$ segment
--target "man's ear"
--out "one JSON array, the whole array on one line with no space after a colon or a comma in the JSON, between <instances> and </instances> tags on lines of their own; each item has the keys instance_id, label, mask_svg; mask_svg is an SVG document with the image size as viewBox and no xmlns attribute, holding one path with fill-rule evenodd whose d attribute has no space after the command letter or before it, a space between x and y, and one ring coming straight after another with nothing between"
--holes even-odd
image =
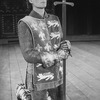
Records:
<instances>
[{"instance_id":1,"label":"man's ear","mask_svg":"<svg viewBox=\"0 0 100 100\"><path fill-rule=\"evenodd\" d=\"M32 0L29 0L29 3L32 3Z\"/></svg>"}]
</instances>

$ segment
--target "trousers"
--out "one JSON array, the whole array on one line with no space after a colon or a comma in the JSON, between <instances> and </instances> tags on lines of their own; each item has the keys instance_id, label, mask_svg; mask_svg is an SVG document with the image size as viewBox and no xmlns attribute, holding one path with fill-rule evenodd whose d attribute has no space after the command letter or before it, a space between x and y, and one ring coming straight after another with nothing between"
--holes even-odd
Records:
<instances>
[{"instance_id":1,"label":"trousers","mask_svg":"<svg viewBox=\"0 0 100 100\"><path fill-rule=\"evenodd\" d=\"M62 100L63 98L63 85L61 85L55 88L45 90L39 91L31 91L31 94L32 100Z\"/></svg>"}]
</instances>

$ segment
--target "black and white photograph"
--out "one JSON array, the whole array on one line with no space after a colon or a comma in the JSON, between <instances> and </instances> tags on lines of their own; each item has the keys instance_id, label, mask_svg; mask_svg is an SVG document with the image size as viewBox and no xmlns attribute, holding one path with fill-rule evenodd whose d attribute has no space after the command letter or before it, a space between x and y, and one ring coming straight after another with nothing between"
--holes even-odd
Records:
<instances>
[{"instance_id":1,"label":"black and white photograph","mask_svg":"<svg viewBox=\"0 0 100 100\"><path fill-rule=\"evenodd\" d=\"M100 100L100 1L98 0L0 0L0 100Z\"/></svg>"}]
</instances>

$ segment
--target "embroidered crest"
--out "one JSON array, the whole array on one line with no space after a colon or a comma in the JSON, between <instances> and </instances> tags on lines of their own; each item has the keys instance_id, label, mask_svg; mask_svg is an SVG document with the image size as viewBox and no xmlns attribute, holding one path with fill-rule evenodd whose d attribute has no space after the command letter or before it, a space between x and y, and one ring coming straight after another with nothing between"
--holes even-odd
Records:
<instances>
[{"instance_id":1,"label":"embroidered crest","mask_svg":"<svg viewBox=\"0 0 100 100\"><path fill-rule=\"evenodd\" d=\"M40 21L39 25L44 31L46 28L46 24L44 22Z\"/></svg>"},{"instance_id":2,"label":"embroidered crest","mask_svg":"<svg viewBox=\"0 0 100 100\"><path fill-rule=\"evenodd\" d=\"M42 32L40 32L39 36L43 42L45 39L45 34Z\"/></svg>"},{"instance_id":3,"label":"embroidered crest","mask_svg":"<svg viewBox=\"0 0 100 100\"><path fill-rule=\"evenodd\" d=\"M50 51L51 47L51 46L47 43L45 47L44 48L45 50Z\"/></svg>"},{"instance_id":4,"label":"embroidered crest","mask_svg":"<svg viewBox=\"0 0 100 100\"><path fill-rule=\"evenodd\" d=\"M59 39L60 37L60 32L54 32L53 34L53 32L50 34L51 38L52 39L56 38Z\"/></svg>"},{"instance_id":5,"label":"embroidered crest","mask_svg":"<svg viewBox=\"0 0 100 100\"><path fill-rule=\"evenodd\" d=\"M63 74L63 67L61 65L59 68L59 72L60 72L62 76Z\"/></svg>"},{"instance_id":6,"label":"embroidered crest","mask_svg":"<svg viewBox=\"0 0 100 100\"><path fill-rule=\"evenodd\" d=\"M37 50L40 52L42 49L42 48L38 43L36 49Z\"/></svg>"},{"instance_id":7,"label":"embroidered crest","mask_svg":"<svg viewBox=\"0 0 100 100\"><path fill-rule=\"evenodd\" d=\"M37 23L32 23L31 27L35 28L34 29L34 30L38 30L37 27Z\"/></svg>"},{"instance_id":8,"label":"embroidered crest","mask_svg":"<svg viewBox=\"0 0 100 100\"><path fill-rule=\"evenodd\" d=\"M58 21L54 20L50 21L48 21L48 25L50 25L48 27L54 26L54 27L58 26L59 28L59 24Z\"/></svg>"},{"instance_id":9,"label":"embroidered crest","mask_svg":"<svg viewBox=\"0 0 100 100\"><path fill-rule=\"evenodd\" d=\"M44 80L48 81L49 80L53 80L54 78L54 73L48 72L49 73L45 73L41 74L43 73L38 74L37 79L38 77L38 81Z\"/></svg>"}]
</instances>

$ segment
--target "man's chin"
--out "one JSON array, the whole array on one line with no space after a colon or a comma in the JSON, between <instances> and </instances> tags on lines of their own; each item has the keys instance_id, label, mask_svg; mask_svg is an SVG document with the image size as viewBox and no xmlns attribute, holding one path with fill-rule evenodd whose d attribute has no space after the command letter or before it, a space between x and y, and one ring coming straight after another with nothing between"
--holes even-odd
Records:
<instances>
[{"instance_id":1,"label":"man's chin","mask_svg":"<svg viewBox=\"0 0 100 100\"><path fill-rule=\"evenodd\" d=\"M39 9L45 9L47 7L45 6L41 7L36 7Z\"/></svg>"}]
</instances>

